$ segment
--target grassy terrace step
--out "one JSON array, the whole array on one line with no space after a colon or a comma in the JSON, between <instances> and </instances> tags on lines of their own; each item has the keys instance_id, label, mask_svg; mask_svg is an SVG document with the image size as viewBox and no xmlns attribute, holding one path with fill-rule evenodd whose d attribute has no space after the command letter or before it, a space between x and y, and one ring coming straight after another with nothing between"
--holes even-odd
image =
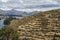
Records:
<instances>
[{"instance_id":1,"label":"grassy terrace step","mask_svg":"<svg viewBox=\"0 0 60 40\"><path fill-rule=\"evenodd\" d=\"M19 39L22 39L27 38L29 40L34 40L32 39L37 40L52 40L54 35L54 34L59 35L60 35L60 9L56 9L58 10L54 10L43 12L42 12L29 16L27 16L22 19L16 20L12 20L10 26L15 27L18 29L19 37Z\"/></svg>"}]
</instances>

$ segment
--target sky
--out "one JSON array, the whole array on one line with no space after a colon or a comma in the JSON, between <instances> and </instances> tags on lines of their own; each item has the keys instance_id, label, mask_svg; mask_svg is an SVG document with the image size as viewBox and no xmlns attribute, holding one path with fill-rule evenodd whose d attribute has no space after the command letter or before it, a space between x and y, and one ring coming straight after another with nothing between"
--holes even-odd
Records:
<instances>
[{"instance_id":1,"label":"sky","mask_svg":"<svg viewBox=\"0 0 60 40\"><path fill-rule=\"evenodd\" d=\"M6 9L4 10L9 9L44 9L47 8L45 9L49 8L47 9L52 8L60 8L60 0L0 0L0 9Z\"/></svg>"}]
</instances>

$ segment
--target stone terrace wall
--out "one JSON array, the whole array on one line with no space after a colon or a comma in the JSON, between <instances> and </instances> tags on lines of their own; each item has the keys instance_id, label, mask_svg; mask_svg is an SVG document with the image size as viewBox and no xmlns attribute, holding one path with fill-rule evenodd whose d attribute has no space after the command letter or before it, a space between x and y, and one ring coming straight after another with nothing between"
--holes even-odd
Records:
<instances>
[{"instance_id":1,"label":"stone terrace wall","mask_svg":"<svg viewBox=\"0 0 60 40\"><path fill-rule=\"evenodd\" d=\"M47 13L47 14L43 14L43 16L40 15L40 16L37 17L37 18L34 18L35 19L28 22L29 23L23 24L18 27L18 33L19 33L19 40L24 40L25 39L25 40L53 40L53 38L56 33L56 35L60 35L60 13L51 13L51 14L50 13ZM58 37L56 39L58 39ZM41 17L40 17L41 16Z\"/></svg>"}]
</instances>

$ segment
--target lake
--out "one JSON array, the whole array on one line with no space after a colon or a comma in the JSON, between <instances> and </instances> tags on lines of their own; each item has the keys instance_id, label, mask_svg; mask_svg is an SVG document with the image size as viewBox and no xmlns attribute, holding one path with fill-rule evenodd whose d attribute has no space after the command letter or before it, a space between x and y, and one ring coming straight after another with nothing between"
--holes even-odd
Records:
<instances>
[{"instance_id":1,"label":"lake","mask_svg":"<svg viewBox=\"0 0 60 40\"><path fill-rule=\"evenodd\" d=\"M1 20L0 21L0 28L4 26L4 19L3 19Z\"/></svg>"}]
</instances>

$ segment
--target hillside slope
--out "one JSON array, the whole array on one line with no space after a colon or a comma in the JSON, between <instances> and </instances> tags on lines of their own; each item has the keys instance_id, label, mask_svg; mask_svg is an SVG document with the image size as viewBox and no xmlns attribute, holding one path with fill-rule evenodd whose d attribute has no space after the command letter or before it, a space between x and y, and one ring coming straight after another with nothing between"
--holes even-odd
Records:
<instances>
[{"instance_id":1,"label":"hillside slope","mask_svg":"<svg viewBox=\"0 0 60 40\"><path fill-rule=\"evenodd\" d=\"M43 12L38 13L31 16L24 17L23 19L15 20L11 21L11 22L10 26L18 29L19 36L19 40L25 40L23 39L28 40L54 40L54 36L56 36L57 38L55 39L59 39L60 33L60 9L56 9L58 10L54 10ZM57 36L58 36L59 37L57 37Z\"/></svg>"}]
</instances>

